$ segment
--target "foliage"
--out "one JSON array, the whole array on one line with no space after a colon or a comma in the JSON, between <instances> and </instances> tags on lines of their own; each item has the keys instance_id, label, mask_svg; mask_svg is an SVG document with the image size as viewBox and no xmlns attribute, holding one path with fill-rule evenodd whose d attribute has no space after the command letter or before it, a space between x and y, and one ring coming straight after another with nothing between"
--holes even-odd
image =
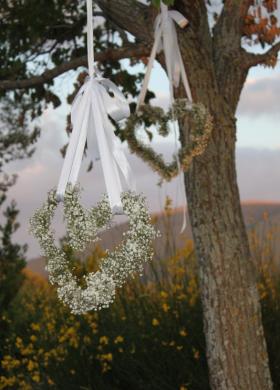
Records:
<instances>
[{"instance_id":1,"label":"foliage","mask_svg":"<svg viewBox=\"0 0 280 390\"><path fill-rule=\"evenodd\" d=\"M146 268L143 278L133 280L124 288L118 292L116 302L108 309L79 316L75 316L57 300L56 293L45 280L30 273L17 297L10 315L12 319L10 334L1 352L0 389L11 388L36 389L43 388L73 389L82 388L103 390L118 389L208 389L208 380L201 312L192 243L187 241L185 247L170 258ZM76 272L78 276L97 269L99 261L106 255L97 247L84 264L74 259L72 250L67 251L70 261L76 265Z\"/></svg>"},{"instance_id":2,"label":"foliage","mask_svg":"<svg viewBox=\"0 0 280 390\"><path fill-rule=\"evenodd\" d=\"M1 59L0 82L7 80L25 80L41 74L48 69L54 69L75 59L83 57L86 53L86 39L84 27L86 23L86 2L82 0L77 1L53 0L46 2L40 2L33 0L27 0L20 2L13 0L2 0L0 6L1 21L0 42L0 55ZM44 109L51 103L56 108L62 103L61 88L56 88L55 77L49 81L44 80L38 85L20 88L10 91L0 87L0 169L5 162L18 158L27 157L31 155L34 149L32 145L37 139L39 135L39 129L31 125L32 120L39 117ZM249 12L245 19L243 35L250 44L261 43L263 46L267 44L271 45L279 35L280 30L277 26L277 18L273 13L276 7L276 0L266 0L261 7L254 8L254 12ZM95 51L104 51L108 49L117 49L131 44L134 39L124 30L106 16L95 27ZM109 55L108 61L98 65L104 77L108 77L118 85L121 85L125 93L134 97L137 95L143 75L138 68L131 72L124 68L119 60L112 60ZM261 62L266 65L276 65L278 56L273 52L266 61ZM146 57L129 59L129 63L132 68L140 62L146 62ZM164 0L165 4L173 7L177 5L173 0ZM151 4L156 7L160 5L160 0L150 0ZM210 0L205 0L209 10L214 3ZM95 14L104 17L103 13L95 10ZM74 87L78 87L81 77L78 76L78 82ZM155 96L151 92L148 97ZM71 92L69 102L73 95ZM216 15L217 21L220 15Z\"/></svg>"},{"instance_id":3,"label":"foliage","mask_svg":"<svg viewBox=\"0 0 280 390\"><path fill-rule=\"evenodd\" d=\"M1 209L3 206L6 199L5 191L0 191L0 209L4 216L4 220L0 225L0 306L2 315L2 319L0 316L0 346L2 344L6 334L9 330L9 325L6 319L5 313L9 310L13 300L21 286L24 280L24 276L21 272L25 265L25 247L12 242L13 233L18 229L17 217L18 211L14 202L12 202L3 212ZM6 191L7 186L5 186Z\"/></svg>"},{"instance_id":4,"label":"foliage","mask_svg":"<svg viewBox=\"0 0 280 390\"><path fill-rule=\"evenodd\" d=\"M161 0L152 0L152 4L157 7L160 7ZM163 3L167 5L172 5L174 4L174 0L163 0Z\"/></svg>"},{"instance_id":5,"label":"foliage","mask_svg":"<svg viewBox=\"0 0 280 390\"><path fill-rule=\"evenodd\" d=\"M280 26L279 22L278 17L275 16L275 11L278 11L277 6L277 1L273 0L266 0L259 3L247 16L245 22L244 30L244 34L249 40L252 44L256 43L260 43L263 47L273 44L280 35ZM280 15L279 11L277 15Z\"/></svg>"},{"instance_id":6,"label":"foliage","mask_svg":"<svg viewBox=\"0 0 280 390\"><path fill-rule=\"evenodd\" d=\"M29 114L25 115L28 111L28 107L24 105L25 99L23 96L18 97L19 100L13 100L7 96L2 99L0 105L0 174L3 175L4 165L15 159L20 159L31 156L34 151L33 145L40 134L39 128L35 126L31 131L30 128L30 119ZM6 190L10 186L6 182L5 178L0 177L0 190ZM17 106L20 100L21 109Z\"/></svg>"},{"instance_id":7,"label":"foliage","mask_svg":"<svg viewBox=\"0 0 280 390\"><path fill-rule=\"evenodd\" d=\"M18 229L19 225L16 220L19 211L18 211L14 202L12 202L3 213L6 221L0 225L0 306L2 311L8 308L10 303L22 284L23 279L23 275L21 272L25 265L25 253L26 247L12 242L12 237L16 230ZM6 198L3 193L0 197L0 207L3 205Z\"/></svg>"},{"instance_id":8,"label":"foliage","mask_svg":"<svg viewBox=\"0 0 280 390\"><path fill-rule=\"evenodd\" d=\"M0 4L1 25L0 38L0 56L1 60L0 75L0 82L4 80L23 80L42 73L46 69L53 68L76 58L86 55L86 37L84 28L86 24L86 2L82 0L77 1L53 0L45 2L30 0L20 2L13 0L3 0ZM38 126L33 124L33 120L37 119L51 103L55 109L62 104L61 89L56 88L54 80L26 89L18 89L10 91L0 88L0 173L4 164L14 159L30 157L34 151L33 145L41 134ZM117 85L121 84L124 92L133 96L137 95L138 85L143 76L141 72L131 74L124 69L119 61L112 61L99 65L104 77L110 77ZM105 21L95 27L95 50L99 51L122 46L123 41L128 39L126 34L109 21ZM137 61L132 61L131 66L137 65Z\"/></svg>"},{"instance_id":9,"label":"foliage","mask_svg":"<svg viewBox=\"0 0 280 390\"><path fill-rule=\"evenodd\" d=\"M191 241L186 241L183 249L175 250L171 257L152 264L146 270L142 279L135 279L118 292L117 300L110 309L79 316L75 316L57 300L56 293L44 279L31 273L27 273L27 277L8 316L14 320L10 324L10 333L1 350L0 389L39 389L43 388L72 389L122 390L126 389L177 390L205 390L209 389L202 321L202 314L197 277L196 261ZM275 270L274 242L277 236L272 234L273 230L262 231L255 228L250 231L251 246L261 273L258 285L261 299L264 325L270 358L270 362L275 388L280 386L279 360L280 283L279 272ZM100 248L96 247L84 263L75 258L72 250L67 251L70 261L75 264L77 277L97 269L99 261L106 255ZM169 202L167 204L167 215L164 224L170 227L171 215ZM170 240L170 230L165 237L166 242Z\"/></svg>"}]
</instances>

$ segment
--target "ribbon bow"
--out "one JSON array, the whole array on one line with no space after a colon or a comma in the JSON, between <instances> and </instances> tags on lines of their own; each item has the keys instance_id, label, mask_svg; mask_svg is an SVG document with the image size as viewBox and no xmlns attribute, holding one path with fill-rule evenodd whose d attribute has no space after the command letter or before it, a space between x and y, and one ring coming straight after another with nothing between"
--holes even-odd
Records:
<instances>
[{"instance_id":1,"label":"ribbon bow","mask_svg":"<svg viewBox=\"0 0 280 390\"><path fill-rule=\"evenodd\" d=\"M120 139L114 134L114 128L109 118L110 117L115 121L119 121L126 118L130 115L130 109L125 97L113 82L98 75L94 75L93 27L92 18L92 0L87 0L87 13L88 19L87 28L89 77L80 89L73 102L71 113L71 120L73 129L64 162L57 190L57 196L59 200L63 200L66 188L68 183L74 186L78 178L86 142L91 153L94 159L100 158L103 170L109 200L113 213L121 213L122 209L121 194L123 190L120 172L122 174L129 189L134 189L134 184L130 167L122 148Z\"/></svg>"},{"instance_id":2,"label":"ribbon bow","mask_svg":"<svg viewBox=\"0 0 280 390\"><path fill-rule=\"evenodd\" d=\"M185 89L188 100L192 103L192 96L187 76L179 47L175 23L183 28L188 24L188 20L179 12L174 10L168 10L168 8L165 4L161 3L161 12L157 17L155 21L155 31L154 35L155 39L151 54L149 60L142 88L140 94L137 106L137 111L144 102L152 69L156 56L156 54L163 50L164 52L167 71L170 84L170 94L171 102L173 105L174 99L173 86L178 87L181 78Z\"/></svg>"},{"instance_id":3,"label":"ribbon bow","mask_svg":"<svg viewBox=\"0 0 280 390\"><path fill-rule=\"evenodd\" d=\"M133 183L131 170L125 155L122 149L120 140L114 133L114 128L110 121L108 116L117 121L127 118L130 114L129 106L124 96L112 81L99 77L90 77L80 89L73 102L71 113L71 119L73 128L62 171L57 191L58 198L63 199L67 184L75 185L77 181L86 142L90 151L95 159L100 158L103 170L109 201L113 212L121 212L122 208L121 198L120 196L123 191L120 175L121 171L129 188L133 187Z\"/></svg>"}]
</instances>

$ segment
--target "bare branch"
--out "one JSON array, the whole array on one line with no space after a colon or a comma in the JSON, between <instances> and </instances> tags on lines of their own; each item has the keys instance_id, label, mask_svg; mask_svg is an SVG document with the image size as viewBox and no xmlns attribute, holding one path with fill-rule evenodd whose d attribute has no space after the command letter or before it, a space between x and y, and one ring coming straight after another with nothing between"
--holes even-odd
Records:
<instances>
[{"instance_id":1,"label":"bare branch","mask_svg":"<svg viewBox=\"0 0 280 390\"><path fill-rule=\"evenodd\" d=\"M250 53L246 52L244 55L245 61L243 62L243 66L248 68L253 67L259 65L271 66L273 67L276 65L277 61L278 54L280 51L280 42L278 42L269 49L269 50L262 54L258 54Z\"/></svg>"},{"instance_id":2,"label":"bare branch","mask_svg":"<svg viewBox=\"0 0 280 390\"><path fill-rule=\"evenodd\" d=\"M245 68L241 68L239 64L242 63L244 54L241 45L241 41L243 34L244 25L246 16L252 0L225 0L223 9L218 21L213 30L213 44L214 62L216 77L220 93L231 107L235 110L239 100L241 91L245 80L247 76L247 72ZM237 83L232 83L233 78Z\"/></svg>"},{"instance_id":3,"label":"bare branch","mask_svg":"<svg viewBox=\"0 0 280 390\"><path fill-rule=\"evenodd\" d=\"M243 34L243 29L244 23L252 0L238 0L234 1L230 0L225 0L223 9L218 21L214 28L214 41L218 46L220 42L224 42L222 41L225 34L228 38L227 44L228 50L234 50L239 49L240 45L240 41Z\"/></svg>"},{"instance_id":4,"label":"bare branch","mask_svg":"<svg viewBox=\"0 0 280 390\"><path fill-rule=\"evenodd\" d=\"M0 91L3 91L19 89L24 89L36 87L43 84L52 82L55 78L70 70L74 70L81 66L87 66L87 56L76 58L68 62L55 67L55 68L48 70L38 76L34 76L27 79L19 80L6 80L0 81ZM117 49L109 49L101 53L96 53L96 60L100 62L111 61L119 60L125 58L139 58L143 57L148 56L150 52L150 48L148 46L131 44Z\"/></svg>"}]
</instances>

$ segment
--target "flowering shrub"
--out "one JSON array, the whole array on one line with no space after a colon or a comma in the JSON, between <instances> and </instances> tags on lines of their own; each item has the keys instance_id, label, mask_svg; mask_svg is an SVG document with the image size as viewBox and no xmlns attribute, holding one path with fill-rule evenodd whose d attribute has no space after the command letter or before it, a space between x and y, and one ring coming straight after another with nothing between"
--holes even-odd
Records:
<instances>
[{"instance_id":1,"label":"flowering shrub","mask_svg":"<svg viewBox=\"0 0 280 390\"><path fill-rule=\"evenodd\" d=\"M56 293L47 281L31 273L27 273L25 282L14 302L12 310L0 319L9 329L8 337L0 348L0 389L87 389L108 390L112 389L155 390L205 390L209 389L202 321L202 315L196 269L196 263L191 241L186 241L183 249L175 251L169 259L154 262L146 269L142 278L133 280L118 292L115 303L108 309L79 316L74 315L57 300ZM280 366L279 350L280 344L279 326L280 320L280 285L278 276L272 264L265 263L263 254L260 267L262 272L258 284L262 303L264 323L270 358L271 367L275 388L279 388L280 382L279 366ZM85 262L78 262L70 248L65 248L65 252L75 267L77 277L96 270L105 253L97 247ZM261 252L271 259L269 247L270 236L265 238L264 245L256 249L256 244L260 240L251 231L251 244L254 255Z\"/></svg>"},{"instance_id":2,"label":"flowering shrub","mask_svg":"<svg viewBox=\"0 0 280 390\"><path fill-rule=\"evenodd\" d=\"M33 389L40 388L65 388L70 389L85 388L108 389L112 388L155 389L208 389L208 384L201 316L201 311L191 243L187 243L186 248L161 265L161 275L165 274L169 276L155 282L155 271L147 269L141 280L136 279L118 292L116 301L111 307L100 312L93 312L80 316L75 316L57 300L55 291L46 281L30 273L15 302L13 314L11 312L10 335L1 352L1 364L0 389L11 388ZM94 263L104 255L101 250L96 250L88 261L90 268L94 268ZM83 264L78 264L77 272L82 273Z\"/></svg>"}]
</instances>

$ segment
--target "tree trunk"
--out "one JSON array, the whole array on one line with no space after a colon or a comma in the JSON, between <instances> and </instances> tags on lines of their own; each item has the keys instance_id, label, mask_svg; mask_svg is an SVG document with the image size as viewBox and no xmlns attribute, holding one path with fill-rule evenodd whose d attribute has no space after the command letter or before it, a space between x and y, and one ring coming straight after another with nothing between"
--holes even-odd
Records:
<instances>
[{"instance_id":1,"label":"tree trunk","mask_svg":"<svg viewBox=\"0 0 280 390\"><path fill-rule=\"evenodd\" d=\"M190 169L185 175L187 197L194 240L199 261L200 279L204 316L204 324L207 348L207 354L212 390L272 390L267 353L261 318L261 311L256 284L256 271L251 257L240 205L235 166L235 146L236 130L234 117L241 92L250 67L244 63L244 51L241 47L242 28L250 1L224 1L224 8L211 34L209 29L207 8L204 0L175 0L174 8L184 14L189 22L188 28L184 29L177 28L179 42L184 64L187 71L194 101L203 103L214 117L214 129L209 145L203 155L194 159ZM152 42L154 38L151 29L156 12L132 0L97 0L99 5L117 23L144 42ZM183 146L188 140L188 123L180 123L181 139Z\"/></svg>"},{"instance_id":2,"label":"tree trunk","mask_svg":"<svg viewBox=\"0 0 280 390\"><path fill-rule=\"evenodd\" d=\"M207 348L207 356L210 374L210 381L212 389L223 390L263 390L272 389L266 348L261 317L261 311L256 283L256 273L255 266L251 258L246 231L243 220L237 183L235 164L235 121L224 114L222 108L215 107L215 122L213 138L205 154L194 161L190 170L185 176L189 210L195 245L199 261L200 282L204 314L204 326Z\"/></svg>"}]
</instances>

